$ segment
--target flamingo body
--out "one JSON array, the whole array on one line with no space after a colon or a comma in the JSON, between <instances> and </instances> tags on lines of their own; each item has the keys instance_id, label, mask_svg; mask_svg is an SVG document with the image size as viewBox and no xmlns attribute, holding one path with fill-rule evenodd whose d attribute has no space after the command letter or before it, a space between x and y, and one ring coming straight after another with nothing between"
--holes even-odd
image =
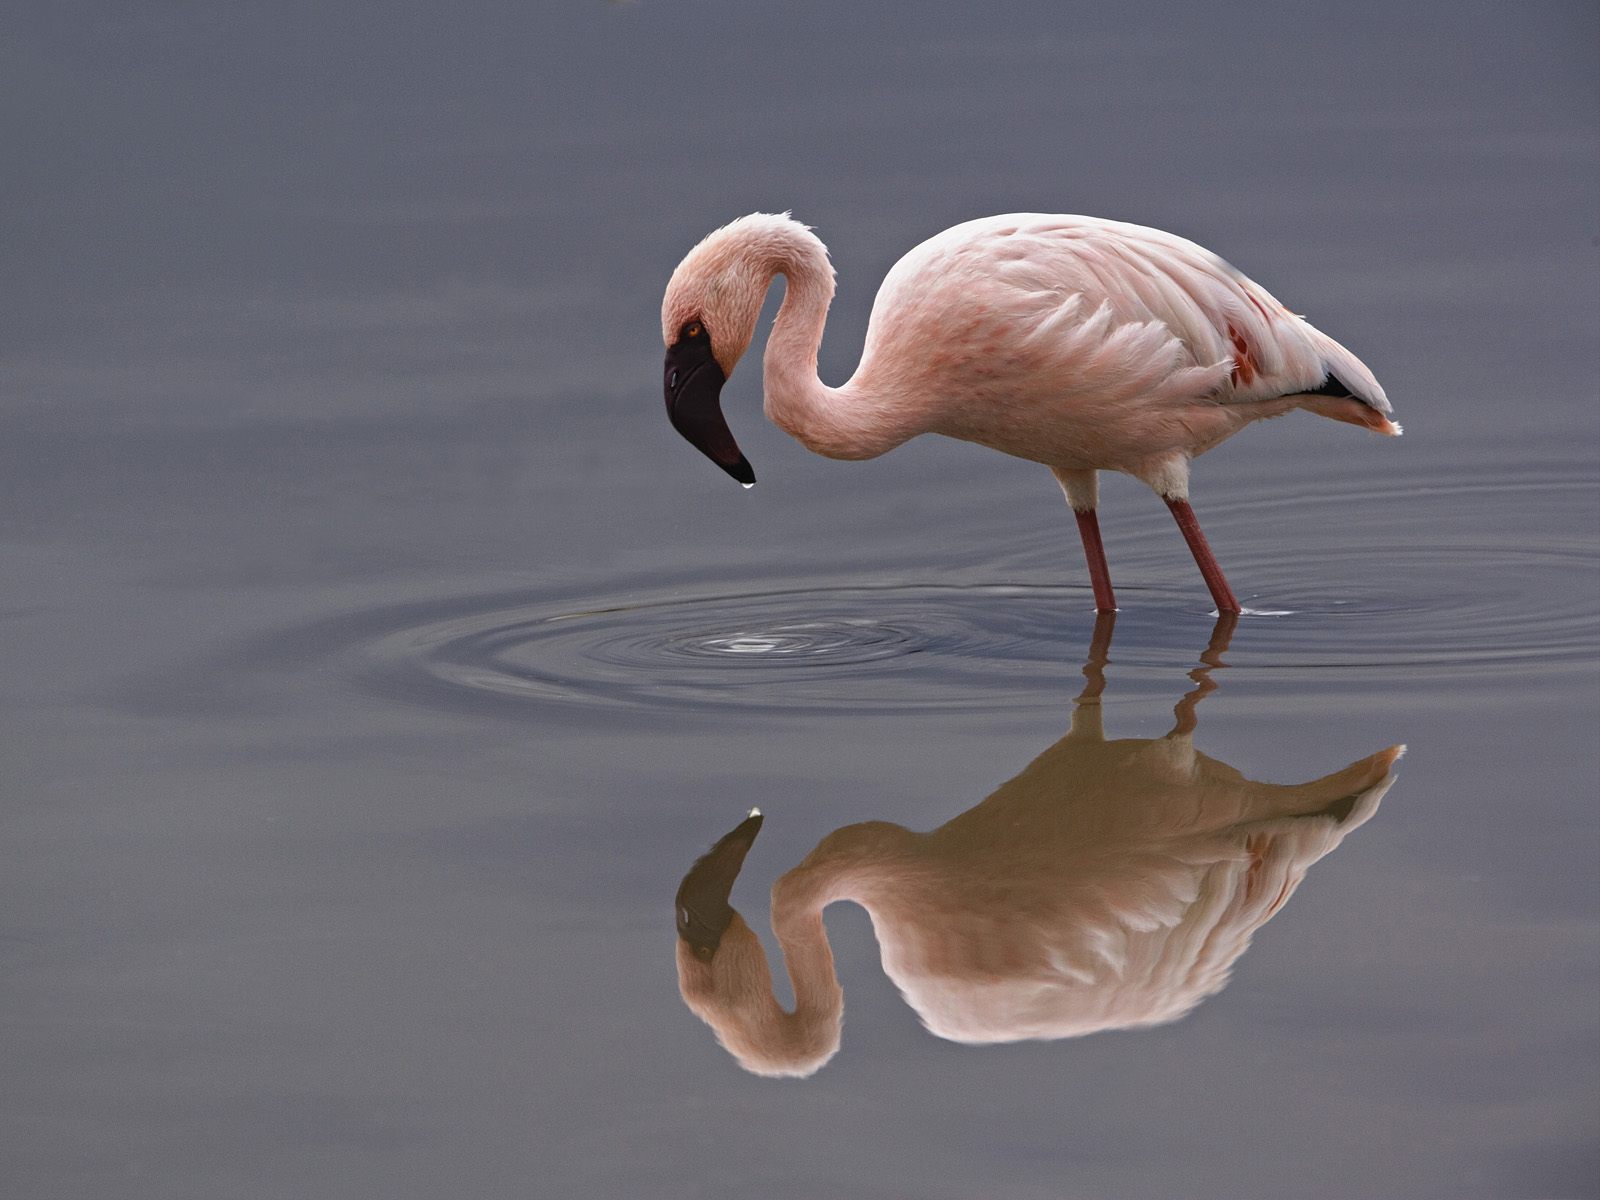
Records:
<instances>
[{"instance_id":1,"label":"flamingo body","mask_svg":"<svg viewBox=\"0 0 1600 1200\"><path fill-rule=\"evenodd\" d=\"M1198 455L1260 416L1275 415L1296 406L1290 398L1322 386L1338 360L1341 381L1357 388L1373 412L1389 409L1382 389L1363 365L1222 260L1185 239L1140 226L1090 218L1016 214L960 224L913 249L889 272L876 298L861 365L848 388L862 398L913 395L927 430L986 445L1014 456L1065 469L1110 469L1154 480L1170 460Z\"/></svg>"},{"instance_id":2,"label":"flamingo body","mask_svg":"<svg viewBox=\"0 0 1600 1200\"><path fill-rule=\"evenodd\" d=\"M816 379L817 352L833 290L833 271L821 241L788 215L752 214L709 235L676 268L663 303L668 412L681 432L743 483L755 478L720 414L720 389L752 339L762 299L775 276L784 274L788 288L765 353L766 410L770 418L812 450L832 458L870 459L924 432L975 442L1050 467L1081 519L1098 608L1115 608L1094 522L1097 470L1117 470L1145 481L1171 504L1222 612L1239 610L1188 506L1188 462L1249 424L1299 408L1390 435L1400 434L1383 389L1362 362L1208 250L1175 235L1137 225L1080 216L1011 213L957 225L915 247L889 271L876 297L861 362L848 383L832 389Z\"/></svg>"}]
</instances>

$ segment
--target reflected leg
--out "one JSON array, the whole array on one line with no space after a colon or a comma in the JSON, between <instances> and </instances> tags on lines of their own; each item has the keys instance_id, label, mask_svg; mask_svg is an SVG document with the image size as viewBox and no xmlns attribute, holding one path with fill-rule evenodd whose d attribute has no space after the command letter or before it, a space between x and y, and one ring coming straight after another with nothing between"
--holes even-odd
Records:
<instances>
[{"instance_id":1,"label":"reflected leg","mask_svg":"<svg viewBox=\"0 0 1600 1200\"><path fill-rule=\"evenodd\" d=\"M1100 698L1106 686L1104 669L1109 660L1109 650L1116 617L1114 612L1097 613L1083 671L1086 683L1081 693L1075 698L1070 733L1099 740L1103 739L1102 712Z\"/></svg>"},{"instance_id":2,"label":"reflected leg","mask_svg":"<svg viewBox=\"0 0 1600 1200\"><path fill-rule=\"evenodd\" d=\"M1196 706L1206 696L1217 689L1219 685L1211 677L1212 670L1226 666L1221 657L1227 651L1239 617L1232 613L1220 613L1216 620L1208 646L1199 656L1202 664L1188 673L1197 686L1181 698L1174 707L1176 722L1173 734L1191 734L1197 726Z\"/></svg>"}]
</instances>

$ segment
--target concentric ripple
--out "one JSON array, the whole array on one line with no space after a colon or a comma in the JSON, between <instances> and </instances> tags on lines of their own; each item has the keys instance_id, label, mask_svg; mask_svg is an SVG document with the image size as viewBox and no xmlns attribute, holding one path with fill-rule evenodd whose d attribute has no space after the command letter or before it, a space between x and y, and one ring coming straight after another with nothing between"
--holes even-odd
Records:
<instances>
[{"instance_id":1,"label":"concentric ripple","mask_svg":"<svg viewBox=\"0 0 1600 1200\"><path fill-rule=\"evenodd\" d=\"M1033 674L1058 682L1070 667L1061 621L1080 596L1070 589L987 586L900 585L825 588L651 599L621 607L572 611L538 602L466 613L394 631L357 647L357 670L363 681L388 693L432 703L458 704L470 697L513 704L557 701L623 705L900 708L970 705L986 691Z\"/></svg>"},{"instance_id":2,"label":"concentric ripple","mask_svg":"<svg viewBox=\"0 0 1600 1200\"><path fill-rule=\"evenodd\" d=\"M987 583L968 565L961 583L933 581L781 579L740 590L636 580L614 582L611 601L527 591L462 597L343 614L260 650L264 661L307 660L386 700L456 711L609 708L874 711L981 710L1060 704L1077 690L1094 614L1069 533L990 557ZM1578 469L1548 468L1529 477L1413 480L1383 496L1350 497L1332 481L1265 505L1215 503L1215 541L1248 613L1233 632L1227 659L1234 681L1255 670L1309 690L1339 686L1445 704L1466 680L1508 686L1572 669L1591 669L1600 650L1600 553L1589 519L1590 484ZM1120 602L1110 663L1128 671L1188 669L1211 638L1212 623L1202 585L1174 533L1152 514L1119 515L1106 537Z\"/></svg>"}]
</instances>

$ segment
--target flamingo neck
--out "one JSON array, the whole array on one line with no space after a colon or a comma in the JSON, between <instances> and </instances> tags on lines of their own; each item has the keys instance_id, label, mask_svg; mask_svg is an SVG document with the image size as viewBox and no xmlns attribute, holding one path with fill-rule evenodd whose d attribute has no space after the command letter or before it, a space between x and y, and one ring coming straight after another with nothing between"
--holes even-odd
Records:
<instances>
[{"instance_id":1,"label":"flamingo neck","mask_svg":"<svg viewBox=\"0 0 1600 1200\"><path fill-rule=\"evenodd\" d=\"M796 1007L793 1014L783 1014L790 1019L831 1022L836 1027L842 1013L843 999L823 918L823 909L829 903L842 897L814 876L791 872L774 887L772 921L794 994Z\"/></svg>"},{"instance_id":2,"label":"flamingo neck","mask_svg":"<svg viewBox=\"0 0 1600 1200\"><path fill-rule=\"evenodd\" d=\"M817 374L818 352L834 290L833 271L821 242L798 226L795 237L776 251L766 265L769 280L780 274L786 279L786 291L764 353L765 412L772 421L816 453L836 459L865 459L880 455L909 437L885 419L887 414L850 384L834 389L822 383Z\"/></svg>"},{"instance_id":3,"label":"flamingo neck","mask_svg":"<svg viewBox=\"0 0 1600 1200\"><path fill-rule=\"evenodd\" d=\"M898 825L878 820L843 827L826 836L801 863L778 879L772 890L772 926L782 951L796 1000L795 1015L814 1014L832 1020L836 1034L843 1000L823 919L823 910L834 901L851 900L870 908L882 882L902 878L919 837Z\"/></svg>"},{"instance_id":4,"label":"flamingo neck","mask_svg":"<svg viewBox=\"0 0 1600 1200\"><path fill-rule=\"evenodd\" d=\"M754 934L745 929L749 944L731 978L725 980L721 1001L702 1012L722 1042L749 1071L770 1076L809 1076L833 1057L839 1046L844 1002L822 916L826 894L799 895L782 881L774 891L773 925L795 997L795 1010L785 1012L774 994L771 973Z\"/></svg>"},{"instance_id":5,"label":"flamingo neck","mask_svg":"<svg viewBox=\"0 0 1600 1200\"><path fill-rule=\"evenodd\" d=\"M822 915L827 905L847 898L869 906L875 893L874 880L906 860L908 848L920 836L884 822L867 822L830 833L800 864L780 877L772 889L771 921L795 997L794 1011L785 1011L775 996L768 959L753 931L736 913L708 976L680 942L680 986L692 1010L715 1029L719 1040L749 1071L770 1076L805 1076L814 1073L835 1054L839 1046L844 1001Z\"/></svg>"}]
</instances>

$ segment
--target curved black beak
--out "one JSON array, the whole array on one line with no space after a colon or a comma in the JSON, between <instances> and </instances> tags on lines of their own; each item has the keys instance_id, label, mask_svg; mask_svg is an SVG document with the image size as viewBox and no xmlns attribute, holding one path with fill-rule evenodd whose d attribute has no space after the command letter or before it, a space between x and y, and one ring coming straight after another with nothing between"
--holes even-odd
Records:
<instances>
[{"instance_id":1,"label":"curved black beak","mask_svg":"<svg viewBox=\"0 0 1600 1200\"><path fill-rule=\"evenodd\" d=\"M666 407L672 426L693 445L734 478L747 487L755 483L755 475L728 427L720 407L720 392L727 378L712 353L709 336L702 332L698 337L682 338L667 349L664 374Z\"/></svg>"},{"instance_id":2,"label":"curved black beak","mask_svg":"<svg viewBox=\"0 0 1600 1200\"><path fill-rule=\"evenodd\" d=\"M679 886L675 900L677 934L701 960L709 960L715 953L735 913L728 903L732 888L764 819L754 808L744 821L721 839L693 865Z\"/></svg>"}]
</instances>

